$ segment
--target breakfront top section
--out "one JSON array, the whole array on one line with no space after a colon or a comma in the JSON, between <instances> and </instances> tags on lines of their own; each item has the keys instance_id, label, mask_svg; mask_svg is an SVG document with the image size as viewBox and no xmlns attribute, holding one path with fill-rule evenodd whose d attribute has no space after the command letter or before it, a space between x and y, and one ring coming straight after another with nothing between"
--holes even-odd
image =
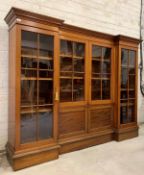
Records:
<instances>
[{"instance_id":1,"label":"breakfront top section","mask_svg":"<svg viewBox=\"0 0 144 175\"><path fill-rule=\"evenodd\" d=\"M58 31L72 32L73 33L82 35L90 37L95 37L99 39L102 39L110 41L114 44L122 44L131 43L132 46L137 46L139 43L139 39L134 38L126 36L120 35L112 35L104 33L86 29L79 27L67 24L66 24L64 20L59 19L47 16L40 14L35 13L24 10L18 8L12 7L9 12L5 18L6 23L9 25L9 28L13 27L13 25L18 24L29 25L27 26L37 27L36 23L37 24L40 24L39 28L45 28L46 26L53 27L51 30Z\"/></svg>"}]
</instances>

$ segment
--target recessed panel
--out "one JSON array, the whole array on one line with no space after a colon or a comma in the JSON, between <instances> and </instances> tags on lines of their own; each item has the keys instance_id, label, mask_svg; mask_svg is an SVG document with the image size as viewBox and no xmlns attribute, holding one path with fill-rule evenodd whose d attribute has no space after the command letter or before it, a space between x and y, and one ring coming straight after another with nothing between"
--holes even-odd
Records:
<instances>
[{"instance_id":1,"label":"recessed panel","mask_svg":"<svg viewBox=\"0 0 144 175\"><path fill-rule=\"evenodd\" d=\"M61 135L65 135L74 133L82 131L86 130L85 129L85 111L76 111L76 109L73 113L73 111L60 113L59 122L59 134Z\"/></svg>"},{"instance_id":2,"label":"recessed panel","mask_svg":"<svg viewBox=\"0 0 144 175\"><path fill-rule=\"evenodd\" d=\"M105 127L112 126L112 120L113 116L112 109L111 107L106 108L108 107L104 108L103 107L101 108L91 109L90 114L90 129L97 129Z\"/></svg>"}]
</instances>

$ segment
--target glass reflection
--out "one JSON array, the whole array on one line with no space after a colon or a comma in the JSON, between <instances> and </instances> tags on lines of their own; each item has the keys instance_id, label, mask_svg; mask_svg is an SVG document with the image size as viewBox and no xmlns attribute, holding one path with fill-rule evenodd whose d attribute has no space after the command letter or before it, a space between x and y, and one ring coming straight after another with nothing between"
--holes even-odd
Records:
<instances>
[{"instance_id":1,"label":"glass reflection","mask_svg":"<svg viewBox=\"0 0 144 175\"><path fill-rule=\"evenodd\" d=\"M121 124L127 123L127 106L121 106L120 111L120 118Z\"/></svg>"},{"instance_id":2,"label":"glass reflection","mask_svg":"<svg viewBox=\"0 0 144 175\"><path fill-rule=\"evenodd\" d=\"M92 73L101 73L101 61L92 61Z\"/></svg>"},{"instance_id":3,"label":"glass reflection","mask_svg":"<svg viewBox=\"0 0 144 175\"><path fill-rule=\"evenodd\" d=\"M134 120L135 111L134 113L135 110L134 109L134 104L133 106L129 106L128 109L128 122L133 122Z\"/></svg>"},{"instance_id":4,"label":"glass reflection","mask_svg":"<svg viewBox=\"0 0 144 175\"><path fill-rule=\"evenodd\" d=\"M135 74L135 68L133 68L129 67L129 74Z\"/></svg>"},{"instance_id":5,"label":"glass reflection","mask_svg":"<svg viewBox=\"0 0 144 175\"><path fill-rule=\"evenodd\" d=\"M61 57L60 62L60 70L63 71L72 71L72 59L70 58L65 57Z\"/></svg>"},{"instance_id":6,"label":"glass reflection","mask_svg":"<svg viewBox=\"0 0 144 175\"><path fill-rule=\"evenodd\" d=\"M40 105L45 104L52 104L53 102L53 82L51 81L50 81L43 80L39 81L39 104L42 104Z\"/></svg>"},{"instance_id":7,"label":"glass reflection","mask_svg":"<svg viewBox=\"0 0 144 175\"><path fill-rule=\"evenodd\" d=\"M84 72L84 59L74 59L74 71L80 72Z\"/></svg>"},{"instance_id":8,"label":"glass reflection","mask_svg":"<svg viewBox=\"0 0 144 175\"><path fill-rule=\"evenodd\" d=\"M102 47L94 45L92 47L92 57L95 59L101 59L102 55Z\"/></svg>"},{"instance_id":9,"label":"glass reflection","mask_svg":"<svg viewBox=\"0 0 144 175\"><path fill-rule=\"evenodd\" d=\"M121 99L127 99L128 97L127 91L121 91Z\"/></svg>"},{"instance_id":10,"label":"glass reflection","mask_svg":"<svg viewBox=\"0 0 144 175\"><path fill-rule=\"evenodd\" d=\"M110 61L111 55L111 48L106 48L104 46L102 50L103 54L103 59L109 61Z\"/></svg>"},{"instance_id":11,"label":"glass reflection","mask_svg":"<svg viewBox=\"0 0 144 175\"><path fill-rule=\"evenodd\" d=\"M45 139L51 138L53 134L53 115L52 111L48 112L39 112L38 115L39 115L38 120L38 128L39 138L40 140Z\"/></svg>"},{"instance_id":12,"label":"glass reflection","mask_svg":"<svg viewBox=\"0 0 144 175\"><path fill-rule=\"evenodd\" d=\"M48 57L53 58L53 54L54 46L53 36L49 36L42 34L40 34L39 37L39 44L40 50L39 55L43 57Z\"/></svg>"},{"instance_id":13,"label":"glass reflection","mask_svg":"<svg viewBox=\"0 0 144 175\"><path fill-rule=\"evenodd\" d=\"M76 101L80 101L84 99L84 80L82 79L74 79L73 85L74 83L73 94L73 100Z\"/></svg>"},{"instance_id":14,"label":"glass reflection","mask_svg":"<svg viewBox=\"0 0 144 175\"><path fill-rule=\"evenodd\" d=\"M92 80L92 100L100 100L101 98L101 81L99 80Z\"/></svg>"},{"instance_id":15,"label":"glass reflection","mask_svg":"<svg viewBox=\"0 0 144 175\"><path fill-rule=\"evenodd\" d=\"M135 89L135 76L131 75L129 77L129 89Z\"/></svg>"},{"instance_id":16,"label":"glass reflection","mask_svg":"<svg viewBox=\"0 0 144 175\"><path fill-rule=\"evenodd\" d=\"M60 53L61 55L65 55L72 56L73 52L72 46L72 42L71 41L61 40L60 45Z\"/></svg>"},{"instance_id":17,"label":"glass reflection","mask_svg":"<svg viewBox=\"0 0 144 175\"><path fill-rule=\"evenodd\" d=\"M128 82L128 70L124 68L122 68L121 75L121 88L127 88Z\"/></svg>"},{"instance_id":18,"label":"glass reflection","mask_svg":"<svg viewBox=\"0 0 144 175\"><path fill-rule=\"evenodd\" d=\"M135 59L136 55L135 57L135 51L130 50L129 53L129 64L131 67L135 67Z\"/></svg>"},{"instance_id":19,"label":"glass reflection","mask_svg":"<svg viewBox=\"0 0 144 175\"><path fill-rule=\"evenodd\" d=\"M110 99L110 80L102 80L102 99Z\"/></svg>"},{"instance_id":20,"label":"glass reflection","mask_svg":"<svg viewBox=\"0 0 144 175\"><path fill-rule=\"evenodd\" d=\"M39 62L39 69L47 69L52 70L53 68L53 61L51 60L44 60L40 59Z\"/></svg>"},{"instance_id":21,"label":"glass reflection","mask_svg":"<svg viewBox=\"0 0 144 175\"><path fill-rule=\"evenodd\" d=\"M129 98L135 98L135 91L133 90L129 90Z\"/></svg>"},{"instance_id":22,"label":"glass reflection","mask_svg":"<svg viewBox=\"0 0 144 175\"><path fill-rule=\"evenodd\" d=\"M126 49L122 49L121 56L121 64L127 66L128 64L128 50Z\"/></svg>"},{"instance_id":23,"label":"glass reflection","mask_svg":"<svg viewBox=\"0 0 144 175\"><path fill-rule=\"evenodd\" d=\"M61 102L65 102L72 101L72 79L61 79L60 84L60 100Z\"/></svg>"},{"instance_id":24,"label":"glass reflection","mask_svg":"<svg viewBox=\"0 0 144 175\"><path fill-rule=\"evenodd\" d=\"M39 71L39 77L42 78L51 78L49 79L53 78L53 71Z\"/></svg>"},{"instance_id":25,"label":"glass reflection","mask_svg":"<svg viewBox=\"0 0 144 175\"><path fill-rule=\"evenodd\" d=\"M36 117L37 117L36 113L30 113L28 114L22 114L21 117L21 127L20 125L21 133L20 131L21 135L21 143L25 143L29 142L36 141Z\"/></svg>"},{"instance_id":26,"label":"glass reflection","mask_svg":"<svg viewBox=\"0 0 144 175\"><path fill-rule=\"evenodd\" d=\"M110 65L111 66L110 62L105 62L105 60L102 64L102 72L105 73L110 73L111 71Z\"/></svg>"},{"instance_id":27,"label":"glass reflection","mask_svg":"<svg viewBox=\"0 0 144 175\"><path fill-rule=\"evenodd\" d=\"M22 57L21 62L21 67L24 68L37 68L37 59L29 58Z\"/></svg>"},{"instance_id":28,"label":"glass reflection","mask_svg":"<svg viewBox=\"0 0 144 175\"><path fill-rule=\"evenodd\" d=\"M30 78L34 77L37 77L37 71L35 70L30 70L22 69L21 72L21 78L28 77L32 77Z\"/></svg>"},{"instance_id":29,"label":"glass reflection","mask_svg":"<svg viewBox=\"0 0 144 175\"><path fill-rule=\"evenodd\" d=\"M75 42L73 44L74 54L75 56L84 57L85 49L84 44Z\"/></svg>"},{"instance_id":30,"label":"glass reflection","mask_svg":"<svg viewBox=\"0 0 144 175\"><path fill-rule=\"evenodd\" d=\"M26 31L22 31L22 40L21 45L22 43L22 48L21 52L23 52L20 54L25 55L37 56L37 43L38 35L35 33Z\"/></svg>"},{"instance_id":31,"label":"glass reflection","mask_svg":"<svg viewBox=\"0 0 144 175\"><path fill-rule=\"evenodd\" d=\"M37 81L33 80L22 80L21 83L21 103L22 107L24 105L33 105L37 104Z\"/></svg>"}]
</instances>

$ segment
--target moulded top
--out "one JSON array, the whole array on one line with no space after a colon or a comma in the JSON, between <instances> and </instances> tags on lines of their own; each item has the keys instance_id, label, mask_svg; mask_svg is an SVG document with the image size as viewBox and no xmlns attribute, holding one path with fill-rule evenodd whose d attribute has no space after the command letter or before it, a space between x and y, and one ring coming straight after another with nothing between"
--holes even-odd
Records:
<instances>
[{"instance_id":1,"label":"moulded top","mask_svg":"<svg viewBox=\"0 0 144 175\"><path fill-rule=\"evenodd\" d=\"M53 26L57 26L60 30L69 31L76 33L79 33L84 35L96 37L98 38L110 40L116 42L116 43L122 41L129 42L133 43L137 45L139 44L140 40L132 37L121 35L113 35L104 33L91 30L67 24L64 23L64 20L62 20L57 18L51 17L44 15L32 12L17 8L13 7L12 7L8 13L5 18L6 23L10 26L15 23L18 22L17 19L22 19L29 20L40 23L47 25L46 24Z\"/></svg>"}]
</instances>

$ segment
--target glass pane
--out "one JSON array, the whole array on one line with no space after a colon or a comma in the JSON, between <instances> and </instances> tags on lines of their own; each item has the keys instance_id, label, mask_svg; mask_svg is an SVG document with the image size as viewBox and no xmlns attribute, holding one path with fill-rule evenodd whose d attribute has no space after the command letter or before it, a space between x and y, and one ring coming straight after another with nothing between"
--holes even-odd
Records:
<instances>
[{"instance_id":1,"label":"glass pane","mask_svg":"<svg viewBox=\"0 0 144 175\"><path fill-rule=\"evenodd\" d=\"M74 79L73 85L74 83L73 87L74 85L73 90L73 100L75 101L79 101L84 99L84 80L82 79Z\"/></svg>"},{"instance_id":2,"label":"glass pane","mask_svg":"<svg viewBox=\"0 0 144 175\"><path fill-rule=\"evenodd\" d=\"M135 74L135 68L133 68L129 67L129 74Z\"/></svg>"},{"instance_id":3,"label":"glass pane","mask_svg":"<svg viewBox=\"0 0 144 175\"><path fill-rule=\"evenodd\" d=\"M46 60L40 59L39 62L39 69L46 69L53 70L53 60Z\"/></svg>"},{"instance_id":4,"label":"glass pane","mask_svg":"<svg viewBox=\"0 0 144 175\"><path fill-rule=\"evenodd\" d=\"M83 57L84 57L85 53L85 48L83 43L79 43L75 42L73 43L74 45L74 56Z\"/></svg>"},{"instance_id":5,"label":"glass pane","mask_svg":"<svg viewBox=\"0 0 144 175\"><path fill-rule=\"evenodd\" d=\"M103 54L103 59L109 61L110 61L111 55L111 49L109 48L105 48L104 46L102 50Z\"/></svg>"},{"instance_id":6,"label":"glass pane","mask_svg":"<svg viewBox=\"0 0 144 175\"><path fill-rule=\"evenodd\" d=\"M129 53L129 66L134 67L135 67L135 59L136 55L135 57L135 51L130 50Z\"/></svg>"},{"instance_id":7,"label":"glass pane","mask_svg":"<svg viewBox=\"0 0 144 175\"><path fill-rule=\"evenodd\" d=\"M42 78L48 78L52 79L53 77L53 71L39 71L39 77Z\"/></svg>"},{"instance_id":8,"label":"glass pane","mask_svg":"<svg viewBox=\"0 0 144 175\"><path fill-rule=\"evenodd\" d=\"M129 77L129 89L135 89L135 76L131 75Z\"/></svg>"},{"instance_id":9,"label":"glass pane","mask_svg":"<svg viewBox=\"0 0 144 175\"><path fill-rule=\"evenodd\" d=\"M101 77L104 78L110 79L111 75L112 74L104 73L106 74L102 74Z\"/></svg>"},{"instance_id":10,"label":"glass pane","mask_svg":"<svg viewBox=\"0 0 144 175\"><path fill-rule=\"evenodd\" d=\"M95 59L101 59L102 55L102 47L94 45L92 47L92 58Z\"/></svg>"},{"instance_id":11,"label":"glass pane","mask_svg":"<svg viewBox=\"0 0 144 175\"><path fill-rule=\"evenodd\" d=\"M74 71L74 77L79 77L84 78L84 73L78 72L75 73Z\"/></svg>"},{"instance_id":12,"label":"glass pane","mask_svg":"<svg viewBox=\"0 0 144 175\"><path fill-rule=\"evenodd\" d=\"M110 73L111 71L111 63L109 62L104 61L103 63L102 61L102 73Z\"/></svg>"},{"instance_id":13,"label":"glass pane","mask_svg":"<svg viewBox=\"0 0 144 175\"><path fill-rule=\"evenodd\" d=\"M131 99L133 100L129 100L129 106L134 106L135 102L135 100Z\"/></svg>"},{"instance_id":14,"label":"glass pane","mask_svg":"<svg viewBox=\"0 0 144 175\"><path fill-rule=\"evenodd\" d=\"M92 100L101 100L101 80L92 80Z\"/></svg>"},{"instance_id":15,"label":"glass pane","mask_svg":"<svg viewBox=\"0 0 144 175\"><path fill-rule=\"evenodd\" d=\"M128 94L126 90L124 92L122 89L121 94L121 99L127 99L128 98Z\"/></svg>"},{"instance_id":16,"label":"glass pane","mask_svg":"<svg viewBox=\"0 0 144 175\"><path fill-rule=\"evenodd\" d=\"M40 41L39 46L40 50L39 53L40 57L53 58L54 44L53 40L53 36L49 36L42 34L40 34L39 37L39 43Z\"/></svg>"},{"instance_id":17,"label":"glass pane","mask_svg":"<svg viewBox=\"0 0 144 175\"><path fill-rule=\"evenodd\" d=\"M22 44L21 42L22 46L22 51L21 51L22 53L20 54L25 55L37 56L37 36L39 36L35 33L26 31L22 31Z\"/></svg>"},{"instance_id":18,"label":"glass pane","mask_svg":"<svg viewBox=\"0 0 144 175\"><path fill-rule=\"evenodd\" d=\"M133 90L129 90L129 98L135 98L135 91Z\"/></svg>"},{"instance_id":19,"label":"glass pane","mask_svg":"<svg viewBox=\"0 0 144 175\"><path fill-rule=\"evenodd\" d=\"M25 105L23 106L27 105L25 106L29 105L28 106L32 105L36 105L37 103L37 81L33 80L22 80L21 83L21 104L22 106Z\"/></svg>"},{"instance_id":20,"label":"glass pane","mask_svg":"<svg viewBox=\"0 0 144 175\"><path fill-rule=\"evenodd\" d=\"M101 61L92 61L92 73L101 73Z\"/></svg>"},{"instance_id":21,"label":"glass pane","mask_svg":"<svg viewBox=\"0 0 144 175\"><path fill-rule=\"evenodd\" d=\"M39 103L40 105L45 104L52 104L53 102L53 82L51 81L42 80L40 81L39 82Z\"/></svg>"},{"instance_id":22,"label":"glass pane","mask_svg":"<svg viewBox=\"0 0 144 175\"><path fill-rule=\"evenodd\" d=\"M135 110L134 109L134 105L130 106L128 108L128 122L133 122L134 120Z\"/></svg>"},{"instance_id":23,"label":"glass pane","mask_svg":"<svg viewBox=\"0 0 144 175\"><path fill-rule=\"evenodd\" d=\"M127 123L127 106L121 106L120 109L120 118L121 124Z\"/></svg>"},{"instance_id":24,"label":"glass pane","mask_svg":"<svg viewBox=\"0 0 144 175\"><path fill-rule=\"evenodd\" d=\"M110 99L110 80L102 80L102 99Z\"/></svg>"},{"instance_id":25,"label":"glass pane","mask_svg":"<svg viewBox=\"0 0 144 175\"><path fill-rule=\"evenodd\" d=\"M124 68L122 68L121 73L121 88L127 88L128 82L128 70Z\"/></svg>"},{"instance_id":26,"label":"glass pane","mask_svg":"<svg viewBox=\"0 0 144 175\"><path fill-rule=\"evenodd\" d=\"M30 70L22 69L21 72L21 78L30 77L37 77L37 71L35 70Z\"/></svg>"},{"instance_id":27,"label":"glass pane","mask_svg":"<svg viewBox=\"0 0 144 175\"><path fill-rule=\"evenodd\" d=\"M37 68L37 59L30 58L22 57L21 62L21 67L26 68Z\"/></svg>"},{"instance_id":28,"label":"glass pane","mask_svg":"<svg viewBox=\"0 0 144 175\"><path fill-rule=\"evenodd\" d=\"M63 71L72 71L72 58L62 57L61 56L60 63L60 70Z\"/></svg>"},{"instance_id":29,"label":"glass pane","mask_svg":"<svg viewBox=\"0 0 144 175\"><path fill-rule=\"evenodd\" d=\"M122 49L121 56L121 64L125 66L129 65L128 64L128 57L129 59L128 54L128 50L124 49Z\"/></svg>"},{"instance_id":30,"label":"glass pane","mask_svg":"<svg viewBox=\"0 0 144 175\"><path fill-rule=\"evenodd\" d=\"M72 56L73 52L72 46L72 42L71 41L61 40L60 45L60 54L63 55Z\"/></svg>"},{"instance_id":31,"label":"glass pane","mask_svg":"<svg viewBox=\"0 0 144 175\"><path fill-rule=\"evenodd\" d=\"M40 140L45 139L51 138L53 134L53 115L52 111L49 111L45 112L39 112L38 115L39 115L38 120L38 127L39 133L38 131L39 135L39 138Z\"/></svg>"},{"instance_id":32,"label":"glass pane","mask_svg":"<svg viewBox=\"0 0 144 175\"><path fill-rule=\"evenodd\" d=\"M73 75L72 71L61 71L60 73L61 77L66 78L72 78L72 73Z\"/></svg>"},{"instance_id":33,"label":"glass pane","mask_svg":"<svg viewBox=\"0 0 144 175\"><path fill-rule=\"evenodd\" d=\"M84 72L84 59L74 59L74 71L80 72Z\"/></svg>"},{"instance_id":34,"label":"glass pane","mask_svg":"<svg viewBox=\"0 0 144 175\"><path fill-rule=\"evenodd\" d=\"M60 100L61 102L65 102L72 101L72 80L70 79L61 79L60 84Z\"/></svg>"},{"instance_id":35,"label":"glass pane","mask_svg":"<svg viewBox=\"0 0 144 175\"><path fill-rule=\"evenodd\" d=\"M21 114L21 127L20 125L21 133L20 131L21 135L21 143L25 143L29 142L36 141L36 115L37 117L36 113L31 113L27 114Z\"/></svg>"}]
</instances>

